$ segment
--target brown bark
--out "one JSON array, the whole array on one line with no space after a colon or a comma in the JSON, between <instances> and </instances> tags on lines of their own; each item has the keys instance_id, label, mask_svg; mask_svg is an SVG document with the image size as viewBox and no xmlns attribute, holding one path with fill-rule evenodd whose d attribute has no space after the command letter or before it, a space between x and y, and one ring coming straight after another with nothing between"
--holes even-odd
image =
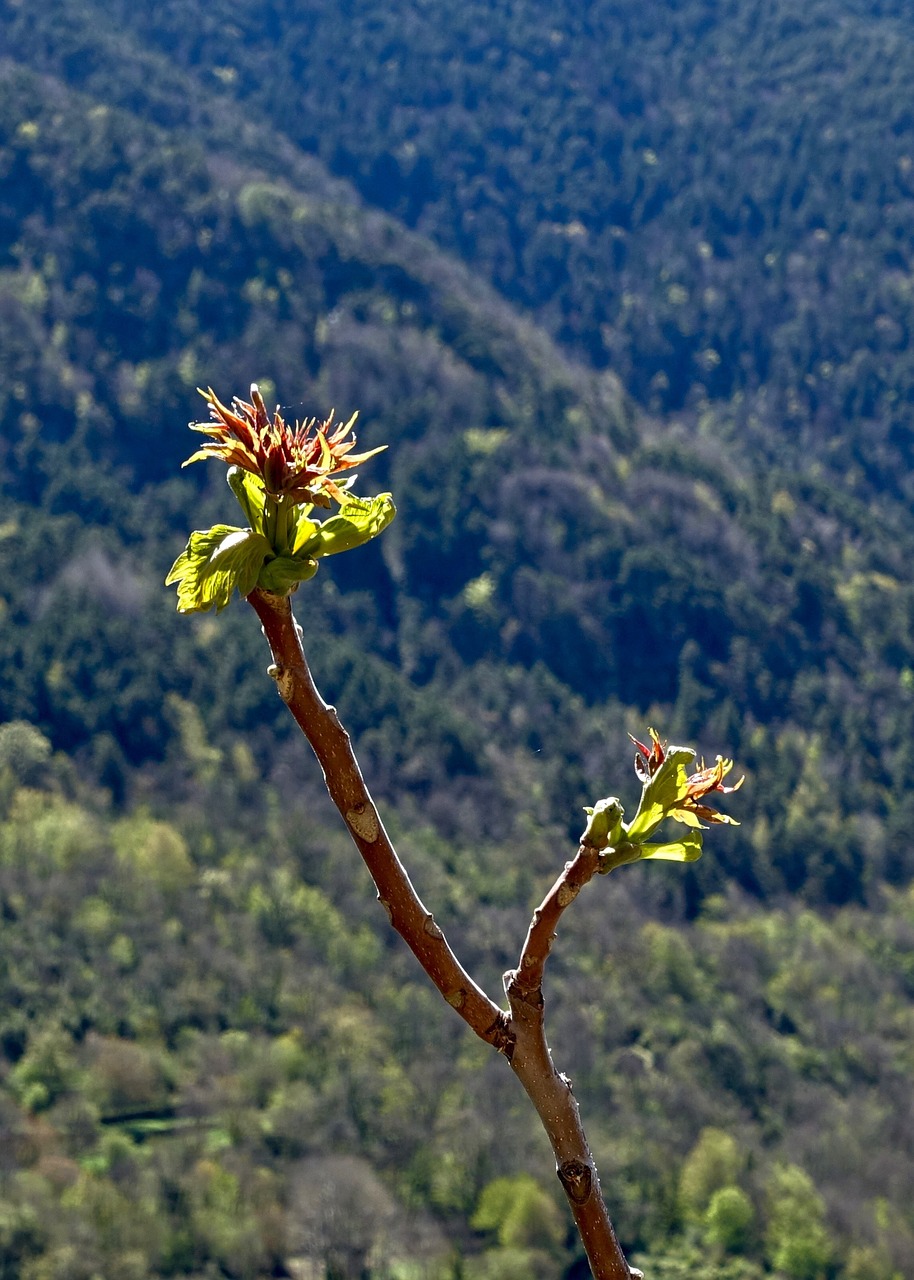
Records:
<instances>
[{"instance_id":1,"label":"brown bark","mask_svg":"<svg viewBox=\"0 0 914 1280\"><path fill-rule=\"evenodd\" d=\"M558 1174L576 1222L595 1280L627 1280L642 1273L630 1269L619 1245L601 1191L597 1170L581 1123L579 1110L569 1079L555 1068L545 1034L544 1021L545 1003L542 992L545 965L552 948L561 915L599 868L598 850L582 843L575 859L567 864L533 915L517 969L505 974L505 988L510 1004L515 1039L510 1063L535 1107L555 1152Z\"/></svg>"},{"instance_id":2,"label":"brown bark","mask_svg":"<svg viewBox=\"0 0 914 1280\"><path fill-rule=\"evenodd\" d=\"M481 990L459 963L441 930L415 890L380 819L355 758L348 733L343 729L334 707L325 703L314 683L301 646L300 631L291 613L290 599L257 589L247 598L259 616L275 662L269 670L280 693L309 742L322 767L327 788L365 862L393 927L405 940L440 993L481 1038L503 1052L509 1042L507 1015Z\"/></svg>"},{"instance_id":3,"label":"brown bark","mask_svg":"<svg viewBox=\"0 0 914 1280\"><path fill-rule=\"evenodd\" d=\"M459 964L442 931L417 894L385 830L364 781L348 736L333 707L326 704L315 686L301 646L300 630L293 618L289 599L257 588L247 598L260 619L274 660L269 672L321 764L327 788L367 866L393 927L404 939L437 989L479 1037L505 1055L535 1106L555 1151L557 1172L575 1218L595 1280L626 1280L641 1273L630 1271L614 1234L569 1081L555 1070L543 1030L542 974L561 914L597 869L597 852L582 844L576 860L569 862L533 918L517 969L504 976L511 1011L510 1016L485 994Z\"/></svg>"},{"instance_id":4,"label":"brown bark","mask_svg":"<svg viewBox=\"0 0 914 1280\"><path fill-rule=\"evenodd\" d=\"M541 990L546 962L551 951L561 915L599 869L599 854L597 849L582 842L575 859L567 864L534 914L521 953L518 969L514 971L513 980L522 994L528 995Z\"/></svg>"}]
</instances>

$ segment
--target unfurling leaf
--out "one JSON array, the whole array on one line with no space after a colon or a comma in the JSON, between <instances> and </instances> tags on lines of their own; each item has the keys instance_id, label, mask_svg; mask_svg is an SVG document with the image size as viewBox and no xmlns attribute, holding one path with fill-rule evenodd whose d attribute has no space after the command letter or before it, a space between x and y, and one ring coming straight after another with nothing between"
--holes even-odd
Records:
<instances>
[{"instance_id":1,"label":"unfurling leaf","mask_svg":"<svg viewBox=\"0 0 914 1280\"><path fill-rule=\"evenodd\" d=\"M291 552L293 556L298 556L317 533L320 527L319 523L314 521L309 518L314 508L310 505L304 505L293 508L291 518L293 525L291 533Z\"/></svg>"},{"instance_id":2,"label":"unfurling leaf","mask_svg":"<svg viewBox=\"0 0 914 1280\"><path fill-rule=\"evenodd\" d=\"M242 508L252 529L262 531L266 496L261 479L238 466L233 466L228 469L227 477L228 483Z\"/></svg>"},{"instance_id":3,"label":"unfurling leaf","mask_svg":"<svg viewBox=\"0 0 914 1280\"><path fill-rule=\"evenodd\" d=\"M681 862L692 862L700 858L702 851L702 837L699 831L691 831L679 840L662 843L645 843L640 845L641 852L639 860L657 859Z\"/></svg>"},{"instance_id":4,"label":"unfurling leaf","mask_svg":"<svg viewBox=\"0 0 914 1280\"><path fill-rule=\"evenodd\" d=\"M166 585L178 584L178 612L208 611L213 606L218 612L228 604L233 590L237 589L242 596L248 595L257 583L259 573L272 548L266 538L250 529L241 529L224 525L217 525L208 530L192 532L184 551L175 562L166 579Z\"/></svg>"},{"instance_id":5,"label":"unfurling leaf","mask_svg":"<svg viewBox=\"0 0 914 1280\"><path fill-rule=\"evenodd\" d=\"M735 823L734 819L710 807L705 801L713 792L731 793L740 787L742 779L733 786L723 785L733 763L719 756L713 766L705 767L703 760L698 771L688 775L686 770L696 756L691 748L665 745L651 728L649 746L633 738L637 751L635 771L642 784L642 792L637 812L630 823L624 824L622 806L614 796L600 801L592 808L586 808L588 823L580 843L598 851L598 871L603 874L630 863L654 859L689 863L701 857L703 824ZM649 838L666 819L678 821L690 829L681 838L650 842Z\"/></svg>"},{"instance_id":6,"label":"unfurling leaf","mask_svg":"<svg viewBox=\"0 0 914 1280\"><path fill-rule=\"evenodd\" d=\"M666 749L662 759L644 783L638 811L627 829L627 838L632 839L642 839L651 833L665 817L671 816L688 792L688 779L685 767L695 759L695 752L690 748L672 746Z\"/></svg>"},{"instance_id":7,"label":"unfurling leaf","mask_svg":"<svg viewBox=\"0 0 914 1280\"><path fill-rule=\"evenodd\" d=\"M376 455L381 449L355 454L354 415L343 424L335 424L333 412L322 422L314 418L289 425L277 409L271 417L255 384L248 403L236 397L229 409L209 390L202 393L210 408L210 422L191 424L192 429L210 438L187 462L214 457L228 464L228 481L250 527L242 529L219 525L206 532L195 532L165 581L178 584L178 607L181 613L225 608L234 589L247 596L256 586L278 594L287 594L316 573L319 559L358 547L381 533L396 513L389 493L365 501L349 491L355 477L352 468ZM321 522L312 518L315 508L330 510L336 503L338 513Z\"/></svg>"},{"instance_id":8,"label":"unfurling leaf","mask_svg":"<svg viewBox=\"0 0 914 1280\"><path fill-rule=\"evenodd\" d=\"M317 561L311 558L276 557L267 562L263 567L257 581L259 587L277 594L288 594L301 582L313 577L319 567Z\"/></svg>"},{"instance_id":9,"label":"unfurling leaf","mask_svg":"<svg viewBox=\"0 0 914 1280\"><path fill-rule=\"evenodd\" d=\"M361 545L380 534L394 518L396 511L391 494L382 494L370 500L349 497L343 504L338 515L330 517L315 527L315 533L298 547L295 553L314 557L325 557L349 550Z\"/></svg>"},{"instance_id":10,"label":"unfurling leaf","mask_svg":"<svg viewBox=\"0 0 914 1280\"><path fill-rule=\"evenodd\" d=\"M650 842L630 841L624 835L613 845L608 846L602 854L598 870L604 874L624 865L651 859L684 862L692 862L700 858L702 851L702 837L699 831L691 831L680 839L663 842Z\"/></svg>"},{"instance_id":11,"label":"unfurling leaf","mask_svg":"<svg viewBox=\"0 0 914 1280\"><path fill-rule=\"evenodd\" d=\"M650 729L651 747L632 738L638 750L635 762L635 772L644 785L638 811L626 831L627 838L643 841L668 816L693 829L702 829L703 823L740 825L733 818L714 809L704 802L706 797L715 792L727 794L737 791L742 784L742 777L734 786L725 786L723 780L732 770L733 762L718 756L714 765L707 768L702 760L700 770L690 775L686 775L686 765L694 760L695 752L689 748L664 746L654 729Z\"/></svg>"}]
</instances>

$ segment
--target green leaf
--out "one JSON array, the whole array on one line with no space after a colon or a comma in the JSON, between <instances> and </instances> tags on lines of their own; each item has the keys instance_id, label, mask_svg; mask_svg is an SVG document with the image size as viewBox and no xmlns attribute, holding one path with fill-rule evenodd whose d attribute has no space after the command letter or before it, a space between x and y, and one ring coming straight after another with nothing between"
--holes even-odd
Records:
<instances>
[{"instance_id":1,"label":"green leaf","mask_svg":"<svg viewBox=\"0 0 914 1280\"><path fill-rule=\"evenodd\" d=\"M184 613L208 610L214 606L217 612L226 607L235 588L244 597L256 586L261 567L271 548L266 538L250 529L241 529L224 525L217 525L206 531L196 531L191 534L184 552L176 560L165 581L167 585L178 583L178 611Z\"/></svg>"},{"instance_id":2,"label":"green leaf","mask_svg":"<svg viewBox=\"0 0 914 1280\"><path fill-rule=\"evenodd\" d=\"M263 533L263 521L266 496L262 481L255 475L238 466L233 466L228 469L227 480L229 485L242 508L251 528L259 532Z\"/></svg>"},{"instance_id":3,"label":"green leaf","mask_svg":"<svg viewBox=\"0 0 914 1280\"><path fill-rule=\"evenodd\" d=\"M313 503L295 507L290 518L294 531L291 537L291 551L293 557L300 555L304 549L319 531L320 524L308 518L314 509Z\"/></svg>"},{"instance_id":4,"label":"green leaf","mask_svg":"<svg viewBox=\"0 0 914 1280\"><path fill-rule=\"evenodd\" d=\"M644 784L637 814L625 830L628 839L639 841L651 833L687 793L689 785L685 766L695 759L695 752L690 748L672 746L667 749L666 756L654 775Z\"/></svg>"},{"instance_id":5,"label":"green leaf","mask_svg":"<svg viewBox=\"0 0 914 1280\"><path fill-rule=\"evenodd\" d=\"M382 494L368 501L349 496L338 514L324 521L316 527L316 533L298 549L298 553L314 557L325 557L349 550L361 545L379 535L395 517L396 509L390 494Z\"/></svg>"},{"instance_id":6,"label":"green leaf","mask_svg":"<svg viewBox=\"0 0 914 1280\"><path fill-rule=\"evenodd\" d=\"M267 562L261 570L256 584L266 590L279 594L286 594L294 589L301 582L313 577L319 567L317 561L311 558L276 557Z\"/></svg>"},{"instance_id":7,"label":"green leaf","mask_svg":"<svg viewBox=\"0 0 914 1280\"><path fill-rule=\"evenodd\" d=\"M694 830L679 840L663 843L646 843L640 845L641 853L640 860L657 859L681 862L692 862L700 858L702 851L702 835Z\"/></svg>"}]
</instances>

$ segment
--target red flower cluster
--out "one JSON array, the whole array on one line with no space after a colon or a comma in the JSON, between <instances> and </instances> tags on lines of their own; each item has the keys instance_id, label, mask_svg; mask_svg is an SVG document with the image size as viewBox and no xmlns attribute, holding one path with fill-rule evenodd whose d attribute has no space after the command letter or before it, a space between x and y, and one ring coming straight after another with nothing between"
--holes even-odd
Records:
<instances>
[{"instance_id":1,"label":"red flower cluster","mask_svg":"<svg viewBox=\"0 0 914 1280\"><path fill-rule=\"evenodd\" d=\"M242 468L260 478L268 496L275 500L287 499L294 504L310 503L327 509L332 498L341 503L347 483L339 486L332 476L357 465L382 451L386 445L358 455L350 453L357 441L350 433L357 415L333 429L333 413L322 423L315 418L289 426L277 409L271 420L256 384L251 386L251 404L234 397L231 409L224 406L211 389L200 392L209 405L212 422L191 424L191 429L214 437L183 464L214 457Z\"/></svg>"}]
</instances>

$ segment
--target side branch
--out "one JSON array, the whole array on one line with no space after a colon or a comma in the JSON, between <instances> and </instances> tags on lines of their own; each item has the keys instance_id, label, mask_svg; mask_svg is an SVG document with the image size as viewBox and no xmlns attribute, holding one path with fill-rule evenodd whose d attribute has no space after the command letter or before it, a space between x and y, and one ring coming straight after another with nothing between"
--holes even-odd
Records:
<instances>
[{"instance_id":1,"label":"side branch","mask_svg":"<svg viewBox=\"0 0 914 1280\"><path fill-rule=\"evenodd\" d=\"M541 992L545 966L554 942L559 921L564 911L599 869L599 853L596 849L582 842L575 859L567 864L533 915L523 947L514 980L518 991L535 998L535 994Z\"/></svg>"},{"instance_id":2,"label":"side branch","mask_svg":"<svg viewBox=\"0 0 914 1280\"><path fill-rule=\"evenodd\" d=\"M288 598L257 588L246 598L258 614L275 662L269 672L321 764L327 788L367 866L394 928L403 938L443 997L479 1036L506 1056L538 1113L552 1145L561 1182L579 1230L595 1280L630 1280L641 1275L628 1267L610 1222L569 1080L555 1070L544 1032L541 981L560 915L599 868L599 851L583 843L534 915L517 970L504 975L511 1012L509 1016L481 990L458 962L438 925L417 894L383 826L360 771L348 737L333 708L320 697L307 664Z\"/></svg>"},{"instance_id":3,"label":"side branch","mask_svg":"<svg viewBox=\"0 0 914 1280\"><path fill-rule=\"evenodd\" d=\"M280 693L313 750L323 770L327 788L367 866L394 929L401 935L443 997L481 1038L501 1052L510 1052L513 1039L506 1013L483 992L457 960L442 931L417 894L382 823L359 768L348 736L333 707L324 702L314 683L301 644L300 631L294 619L289 598L256 588L247 598L260 620L275 663L270 669Z\"/></svg>"},{"instance_id":4,"label":"side branch","mask_svg":"<svg viewBox=\"0 0 914 1280\"><path fill-rule=\"evenodd\" d=\"M555 1069L545 1033L542 987L545 965L553 944L561 915L599 868L599 851L583 842L574 860L568 863L533 915L517 969L504 974L505 989L510 1005L515 1038L510 1064L534 1105L549 1138L556 1158L557 1172L583 1242L594 1280L631 1280L642 1275L629 1267L614 1232L600 1187L597 1169L581 1122L579 1110L569 1079Z\"/></svg>"}]
</instances>

